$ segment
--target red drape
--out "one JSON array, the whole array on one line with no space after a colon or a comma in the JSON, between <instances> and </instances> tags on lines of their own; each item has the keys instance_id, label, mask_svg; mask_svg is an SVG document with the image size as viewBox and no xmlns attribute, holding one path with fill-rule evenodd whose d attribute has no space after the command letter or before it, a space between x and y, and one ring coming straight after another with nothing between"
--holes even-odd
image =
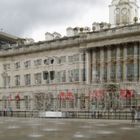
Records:
<instances>
[{"instance_id":1,"label":"red drape","mask_svg":"<svg viewBox=\"0 0 140 140\"><path fill-rule=\"evenodd\" d=\"M120 91L120 98L130 99L130 98L134 97L134 90L122 89Z\"/></svg>"},{"instance_id":2,"label":"red drape","mask_svg":"<svg viewBox=\"0 0 140 140\"><path fill-rule=\"evenodd\" d=\"M92 92L90 92L90 99L95 99L100 100L104 98L104 90L96 90Z\"/></svg>"},{"instance_id":3,"label":"red drape","mask_svg":"<svg viewBox=\"0 0 140 140\"><path fill-rule=\"evenodd\" d=\"M16 101L19 101L20 99L20 97L18 93L15 97Z\"/></svg>"}]
</instances>

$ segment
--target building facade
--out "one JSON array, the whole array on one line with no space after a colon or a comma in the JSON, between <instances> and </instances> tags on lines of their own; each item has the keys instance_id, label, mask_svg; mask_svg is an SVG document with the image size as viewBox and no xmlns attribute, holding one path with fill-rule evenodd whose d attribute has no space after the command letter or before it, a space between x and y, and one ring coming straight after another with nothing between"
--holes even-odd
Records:
<instances>
[{"instance_id":1,"label":"building facade","mask_svg":"<svg viewBox=\"0 0 140 140\"><path fill-rule=\"evenodd\" d=\"M135 22L133 24L117 26L112 28L101 28L97 31L87 32L83 32L83 30L79 30L80 32L74 36L70 36L66 37L29 44L24 44L0 50L0 110L7 109L26 111L24 110L33 110L74 111L81 110L85 111L117 109L124 109L139 105L140 83L140 24ZM129 1L124 1L123 6L125 2L129 5ZM122 0L120 0L119 5L121 4ZM117 4L115 8L119 8Z\"/></svg>"}]
</instances>

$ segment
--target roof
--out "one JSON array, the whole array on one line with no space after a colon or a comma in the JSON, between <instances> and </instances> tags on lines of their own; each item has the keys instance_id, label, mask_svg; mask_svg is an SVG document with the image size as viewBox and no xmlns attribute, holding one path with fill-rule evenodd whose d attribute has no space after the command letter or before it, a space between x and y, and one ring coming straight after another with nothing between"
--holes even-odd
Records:
<instances>
[{"instance_id":1,"label":"roof","mask_svg":"<svg viewBox=\"0 0 140 140\"><path fill-rule=\"evenodd\" d=\"M23 39L10 34L4 32L0 32L0 41L1 41L13 44L13 43L17 43L18 40L25 40Z\"/></svg>"}]
</instances>

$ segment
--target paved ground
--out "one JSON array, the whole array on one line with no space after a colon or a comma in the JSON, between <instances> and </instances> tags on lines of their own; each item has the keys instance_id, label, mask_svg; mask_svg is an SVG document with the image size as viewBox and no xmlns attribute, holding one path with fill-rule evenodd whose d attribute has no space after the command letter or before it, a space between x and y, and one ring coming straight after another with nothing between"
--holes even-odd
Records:
<instances>
[{"instance_id":1,"label":"paved ground","mask_svg":"<svg viewBox=\"0 0 140 140\"><path fill-rule=\"evenodd\" d=\"M68 120L66 119L38 119L32 118L34 119L13 118L0 118L0 140L35 140L33 139L40 140L139 140L140 138L140 123L135 123L135 125L132 125L130 121L124 120L126 121L114 120L83 120L77 119L79 120L73 119Z\"/></svg>"}]
</instances>

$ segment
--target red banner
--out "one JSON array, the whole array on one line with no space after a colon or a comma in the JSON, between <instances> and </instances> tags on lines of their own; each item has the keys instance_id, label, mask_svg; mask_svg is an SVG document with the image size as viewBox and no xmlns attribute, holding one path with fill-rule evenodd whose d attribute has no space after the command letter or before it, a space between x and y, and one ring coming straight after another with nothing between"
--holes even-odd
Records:
<instances>
[{"instance_id":1,"label":"red banner","mask_svg":"<svg viewBox=\"0 0 140 140\"><path fill-rule=\"evenodd\" d=\"M134 97L134 90L122 89L120 91L120 96L121 98L130 99Z\"/></svg>"},{"instance_id":2,"label":"red banner","mask_svg":"<svg viewBox=\"0 0 140 140\"><path fill-rule=\"evenodd\" d=\"M90 96L90 99L95 99L100 100L104 98L104 92L105 94L104 90L93 90L95 91L91 92L89 96Z\"/></svg>"},{"instance_id":3,"label":"red banner","mask_svg":"<svg viewBox=\"0 0 140 140\"><path fill-rule=\"evenodd\" d=\"M18 93L15 97L16 101L19 101L20 99L20 97Z\"/></svg>"},{"instance_id":4,"label":"red banner","mask_svg":"<svg viewBox=\"0 0 140 140\"><path fill-rule=\"evenodd\" d=\"M64 93L66 92L60 92L59 97L61 100L74 100L74 96L72 92L68 91L69 92Z\"/></svg>"}]
</instances>

